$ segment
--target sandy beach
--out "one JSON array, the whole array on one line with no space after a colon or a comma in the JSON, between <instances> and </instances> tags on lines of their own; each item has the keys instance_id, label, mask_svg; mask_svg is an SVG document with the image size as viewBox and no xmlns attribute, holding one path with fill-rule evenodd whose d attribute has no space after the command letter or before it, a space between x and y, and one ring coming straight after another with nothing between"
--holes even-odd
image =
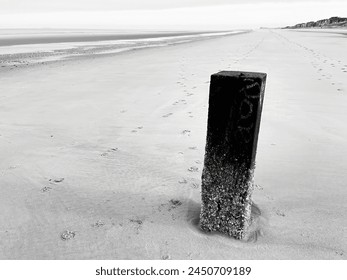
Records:
<instances>
[{"instance_id":1,"label":"sandy beach","mask_svg":"<svg viewBox=\"0 0 347 280\"><path fill-rule=\"evenodd\" d=\"M346 189L347 175L347 109L347 37L339 31L330 33L264 29L241 34L106 55L90 55L72 59L22 66L0 67L0 259L346 259L347 249ZM240 241L217 234L207 234L199 231L200 192L205 143L210 75L221 70L254 71L268 74L256 162L253 216L255 220L253 237L247 241Z\"/></svg>"}]
</instances>

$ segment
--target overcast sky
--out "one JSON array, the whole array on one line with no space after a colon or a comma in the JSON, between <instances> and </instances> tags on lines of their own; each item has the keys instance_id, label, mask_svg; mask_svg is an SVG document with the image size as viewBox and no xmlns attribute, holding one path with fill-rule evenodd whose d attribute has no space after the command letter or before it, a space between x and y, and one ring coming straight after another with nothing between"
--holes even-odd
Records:
<instances>
[{"instance_id":1,"label":"overcast sky","mask_svg":"<svg viewBox=\"0 0 347 280\"><path fill-rule=\"evenodd\" d=\"M262 26L274 27L288 25L335 16L347 16L342 12L347 12L347 0L286 0L174 0L0 0L0 28L98 28L120 28L124 29L131 28L174 29L178 30L187 29L221 29L254 28Z\"/></svg>"}]
</instances>

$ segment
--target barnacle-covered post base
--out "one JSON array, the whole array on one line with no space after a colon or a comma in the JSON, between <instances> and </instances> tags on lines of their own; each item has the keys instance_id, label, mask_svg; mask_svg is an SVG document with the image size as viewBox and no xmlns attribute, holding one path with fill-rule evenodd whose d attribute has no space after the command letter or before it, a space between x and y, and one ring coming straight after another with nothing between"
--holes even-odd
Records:
<instances>
[{"instance_id":1,"label":"barnacle-covered post base","mask_svg":"<svg viewBox=\"0 0 347 280\"><path fill-rule=\"evenodd\" d=\"M220 232L239 239L247 238L247 230L250 223L251 211L251 196L253 184L253 176L255 165L255 159L266 77L265 73L258 73L227 71L223 71L211 76L207 134L204 164L202 179L202 202L200 218L200 226L202 230Z\"/></svg>"}]
</instances>

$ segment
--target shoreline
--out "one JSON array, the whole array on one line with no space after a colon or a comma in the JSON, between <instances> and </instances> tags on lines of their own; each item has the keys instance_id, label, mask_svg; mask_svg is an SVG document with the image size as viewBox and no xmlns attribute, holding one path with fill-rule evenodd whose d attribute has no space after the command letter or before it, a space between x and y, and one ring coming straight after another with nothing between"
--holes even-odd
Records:
<instances>
[{"instance_id":1,"label":"shoreline","mask_svg":"<svg viewBox=\"0 0 347 280\"><path fill-rule=\"evenodd\" d=\"M119 33L111 34L99 32L95 32L88 34L82 31L76 32L61 32L43 33L17 34L12 34L2 35L0 38L0 47L23 45L41 44L62 43L69 43L92 42L124 40L149 39L162 38L203 35L212 36L217 36L220 34L231 34L235 32L235 30L228 31L216 31L210 32L206 31L202 32L152 32L146 33L142 32L134 33ZM236 30L240 32L244 32L246 31Z\"/></svg>"},{"instance_id":2,"label":"shoreline","mask_svg":"<svg viewBox=\"0 0 347 280\"><path fill-rule=\"evenodd\" d=\"M37 44L30 44L28 40L24 37L20 39L16 38L12 39L27 43L26 45L0 46L0 69L4 70L24 66L29 66L32 64L40 64L55 61L71 59L84 56L93 56L109 54L114 54L141 49L156 47L163 47L171 45L186 43L202 40L212 39L218 37L238 35L246 33L251 31L234 30L229 32L185 33L167 33L166 35L161 33L145 34L131 34L111 36L112 40L108 41L100 41L100 39L105 39L104 35L88 35L87 37L71 35L71 40L80 40L77 42L67 42L53 43L49 41L47 36L40 39L46 44L39 44L41 41L31 37ZM60 38L54 35L53 40L66 40L64 36ZM83 38L90 40L83 42ZM116 40L112 39L119 38Z\"/></svg>"}]
</instances>

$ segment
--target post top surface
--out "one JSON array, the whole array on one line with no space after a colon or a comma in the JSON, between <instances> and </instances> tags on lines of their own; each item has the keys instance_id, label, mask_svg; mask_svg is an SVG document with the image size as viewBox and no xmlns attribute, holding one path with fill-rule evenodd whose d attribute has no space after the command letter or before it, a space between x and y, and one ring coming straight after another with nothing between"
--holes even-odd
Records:
<instances>
[{"instance_id":1,"label":"post top surface","mask_svg":"<svg viewBox=\"0 0 347 280\"><path fill-rule=\"evenodd\" d=\"M267 74L265 73L257 72L253 72L235 71L221 71L219 72L214 74L211 76L228 77L234 77L241 78L239 77L252 78L258 78L262 79L266 78Z\"/></svg>"}]
</instances>

